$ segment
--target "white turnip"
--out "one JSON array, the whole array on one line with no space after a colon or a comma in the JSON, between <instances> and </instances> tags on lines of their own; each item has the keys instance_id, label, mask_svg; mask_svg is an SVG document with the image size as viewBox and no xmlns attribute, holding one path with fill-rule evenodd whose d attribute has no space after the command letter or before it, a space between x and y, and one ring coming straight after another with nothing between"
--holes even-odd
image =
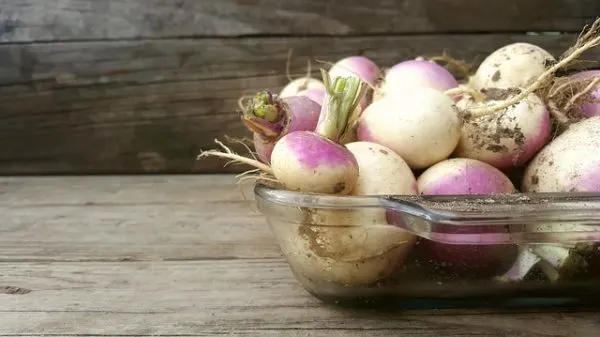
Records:
<instances>
[{"instance_id":1,"label":"white turnip","mask_svg":"<svg viewBox=\"0 0 600 337\"><path fill-rule=\"evenodd\" d=\"M522 191L527 192L539 193L556 192L600 192L600 116L593 116L570 126L566 131L554 139L539 152L527 166L523 176ZM544 270L551 279L585 268L586 262L578 252L582 248L574 245L558 245L533 246L532 250L544 260ZM582 233L589 232L589 239L596 240L600 239L599 231L600 226L594 225L567 223L559 224L542 224L535 226L528 226L530 231L543 232L543 236L551 240L561 238L563 232L573 231Z\"/></svg>"},{"instance_id":2,"label":"white turnip","mask_svg":"<svg viewBox=\"0 0 600 337\"><path fill-rule=\"evenodd\" d=\"M384 278L401 266L416 239L414 235L397 227L388 225L385 209L334 210L314 209L306 212L308 220L303 225L295 226L284 225L274 229L295 271L311 281L334 282L345 285L370 284ZM416 180L412 172L404 160L390 149L378 144L367 142L355 142L345 145L358 161L360 174L351 195L374 195L397 194L403 195L416 194Z\"/></svg>"},{"instance_id":3,"label":"white turnip","mask_svg":"<svg viewBox=\"0 0 600 337\"><path fill-rule=\"evenodd\" d=\"M510 193L516 192L515 187L507 176L493 166L477 160L462 158L452 158L440 162L432 166L423 172L417 180L419 193L425 195L488 195ZM476 244L467 244L476 241L483 243L482 239L479 234L498 230L498 226L480 227L476 228L469 226L452 228L446 233L453 236L453 241L457 237L464 236L464 244L450 244L428 240L422 240L418 247L430 258L441 266L457 272L490 270L495 273L502 268L507 268L515 257L516 251L516 246L507 244L494 243ZM445 233L439 233L434 236L442 241Z\"/></svg>"},{"instance_id":4,"label":"white turnip","mask_svg":"<svg viewBox=\"0 0 600 337\"><path fill-rule=\"evenodd\" d=\"M542 48L531 43L517 42L502 47L493 52L483 60L470 80L470 85L477 90L492 88L525 88L532 84L550 67L556 63L556 59L548 52Z\"/></svg>"},{"instance_id":5,"label":"white turnip","mask_svg":"<svg viewBox=\"0 0 600 337\"><path fill-rule=\"evenodd\" d=\"M497 113L466 119L462 128L458 145L455 152L455 156L475 159L485 162L503 170L515 167L520 167L529 160L544 146L550 137L552 125L549 112L542 100L536 94L529 94L526 98L504 109ZM460 109L467 112L473 108L484 108L491 105L498 104L518 94L520 90L497 90L488 92L488 100L479 102L469 97L465 97L457 104Z\"/></svg>"},{"instance_id":6,"label":"white turnip","mask_svg":"<svg viewBox=\"0 0 600 337\"><path fill-rule=\"evenodd\" d=\"M375 142L389 147L401 156L409 165L413 169L423 169L447 158L454 150L460 137L461 121L458 111L453 100L443 93L435 89L424 87L414 87L394 95L389 95L375 101L365 109L359 121L357 136L359 140Z\"/></svg>"}]
</instances>

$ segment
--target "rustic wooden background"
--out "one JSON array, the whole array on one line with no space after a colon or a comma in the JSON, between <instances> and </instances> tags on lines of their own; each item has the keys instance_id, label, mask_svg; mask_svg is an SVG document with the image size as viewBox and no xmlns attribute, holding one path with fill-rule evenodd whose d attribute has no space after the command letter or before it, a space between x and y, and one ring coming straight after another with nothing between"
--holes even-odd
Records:
<instances>
[{"instance_id":1,"label":"rustic wooden background","mask_svg":"<svg viewBox=\"0 0 600 337\"><path fill-rule=\"evenodd\" d=\"M401 60L419 55L438 55L447 49L452 56L474 62L504 44L519 41L537 43L557 56L572 43L583 26L600 15L600 0L514 0L492 1L470 0L136 0L0 0L0 174L188 172L229 172L242 170L239 166L222 167L223 162L218 160L195 161L198 150L214 147L213 140L226 134L239 137L249 135L238 121L235 102L239 96L264 88L280 89L287 81L285 68L289 50L293 50L291 70L293 76L304 74L307 58L331 61L353 54L364 54L383 66L389 66ZM586 54L585 58L600 60L600 49Z\"/></svg>"}]
</instances>

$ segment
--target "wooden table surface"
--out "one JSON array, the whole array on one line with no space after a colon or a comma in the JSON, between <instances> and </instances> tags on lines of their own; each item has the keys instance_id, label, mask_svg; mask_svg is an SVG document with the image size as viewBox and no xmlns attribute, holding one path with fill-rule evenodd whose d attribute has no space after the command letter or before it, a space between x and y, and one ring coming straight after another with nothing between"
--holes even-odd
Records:
<instances>
[{"instance_id":1,"label":"wooden table surface","mask_svg":"<svg viewBox=\"0 0 600 337\"><path fill-rule=\"evenodd\" d=\"M284 261L263 217L253 209L251 192L244 198L231 175L191 175L187 176L40 177L0 178L0 250L0 336L26 335L95 336L221 336L225 335L256 336L509 336L531 337L538 336L596 336L600 326L600 313L587 311L569 312L550 311L489 313L493 310L414 310L379 313L328 306L309 295L296 282Z\"/></svg>"}]
</instances>

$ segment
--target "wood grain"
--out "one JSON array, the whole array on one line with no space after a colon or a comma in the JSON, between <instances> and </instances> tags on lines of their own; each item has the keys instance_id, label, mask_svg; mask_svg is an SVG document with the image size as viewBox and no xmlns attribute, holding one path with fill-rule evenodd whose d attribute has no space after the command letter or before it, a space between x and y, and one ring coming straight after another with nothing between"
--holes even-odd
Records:
<instances>
[{"instance_id":1,"label":"wood grain","mask_svg":"<svg viewBox=\"0 0 600 337\"><path fill-rule=\"evenodd\" d=\"M378 0L366 2L362 0L329 1L299 0L263 0L259 1L223 0L218 1L206 0L65 0L59 1L33 0L4 0L0 20L0 41L9 42L53 41L81 40L216 36L270 35L349 35L415 33L559 31L578 31L594 17L600 15L600 6L596 0L508 0L503 1L449 0Z\"/></svg>"},{"instance_id":2,"label":"wood grain","mask_svg":"<svg viewBox=\"0 0 600 337\"><path fill-rule=\"evenodd\" d=\"M0 47L0 119L0 174L68 173L239 172L248 168L234 164L223 169L224 161L213 158L194 160L200 149L215 148L214 139L228 135L237 137L250 136L239 121L236 103L240 96L265 88L278 90L286 83L285 68L289 50L293 49L295 57L291 66L294 76L304 75L307 58L333 62L348 55L364 54L385 68L401 60L421 55L440 55L445 48L455 57L477 63L490 52L507 43L522 41L537 43L557 56L574 42L575 35L494 35L440 35L328 38L255 38L233 39L191 39L66 43L7 44ZM600 51L596 48L583 56L587 59L600 60Z\"/></svg>"},{"instance_id":3,"label":"wood grain","mask_svg":"<svg viewBox=\"0 0 600 337\"><path fill-rule=\"evenodd\" d=\"M2 324L0 328L0 336L19 334L30 336L43 335L103 336L154 335L201 336L228 335L261 336L384 336L394 335L427 337L452 336L589 337L597 336L600 320L597 312L505 312L494 314L484 314L487 310L409 310L402 312L372 312L357 310L341 310L324 305L307 294L294 280L286 264L280 260L254 260L196 261L178 262L34 263L0 263L3 275L2 282L32 290L24 295L0 295Z\"/></svg>"},{"instance_id":4,"label":"wood grain","mask_svg":"<svg viewBox=\"0 0 600 337\"><path fill-rule=\"evenodd\" d=\"M255 258L280 258L279 249L264 217L256 209L250 184L241 190L236 186L234 177L227 175L208 176L162 177L110 177L34 178L23 180L12 178L0 178L0 212L3 216L0 225L0 261L112 261L234 259Z\"/></svg>"}]
</instances>

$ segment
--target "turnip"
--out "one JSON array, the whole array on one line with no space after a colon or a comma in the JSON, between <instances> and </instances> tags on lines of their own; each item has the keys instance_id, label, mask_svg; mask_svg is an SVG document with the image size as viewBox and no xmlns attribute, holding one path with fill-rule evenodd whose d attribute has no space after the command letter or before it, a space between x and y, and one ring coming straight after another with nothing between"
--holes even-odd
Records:
<instances>
[{"instance_id":1,"label":"turnip","mask_svg":"<svg viewBox=\"0 0 600 337\"><path fill-rule=\"evenodd\" d=\"M551 134L552 123L549 112L544 103L537 95L532 93L522 100L504 109L498 113L467 119L462 128L458 145L455 152L456 156L475 159L488 163L502 170L521 166L525 163L546 144ZM500 103L518 94L519 90L498 90L488 92L488 101L478 102L469 97L465 97L457 104L460 109L467 112L473 108L484 107Z\"/></svg>"},{"instance_id":2,"label":"turnip","mask_svg":"<svg viewBox=\"0 0 600 337\"><path fill-rule=\"evenodd\" d=\"M362 80L354 76L346 77L337 77L332 84L327 72L323 71L324 81L327 91L315 131L297 131L289 133L277 141L271 155L271 166L274 177L288 189L305 192L340 194L347 194L353 189L359 174L356 160L350 151L338 142L347 130L348 121L365 92Z\"/></svg>"},{"instance_id":3,"label":"turnip","mask_svg":"<svg viewBox=\"0 0 600 337\"><path fill-rule=\"evenodd\" d=\"M593 116L570 126L566 131L554 139L538 153L526 168L523 178L522 191L527 192L543 193L548 192L600 192L600 116ZM590 245L577 246L573 243L566 242L562 246L556 244L532 247L533 251L545 260L542 266L551 279L555 279L570 272L584 269L586 262L581 258L580 251ZM533 231L544 232L543 236L552 241L563 238L563 231L584 233L589 232L589 239L596 241L600 240L599 230L600 226L574 223L530 225L528 230Z\"/></svg>"},{"instance_id":4,"label":"turnip","mask_svg":"<svg viewBox=\"0 0 600 337\"><path fill-rule=\"evenodd\" d=\"M582 115L587 118L600 115L600 70L593 70L589 71L580 72L570 77L573 79L578 79L580 78L589 80L584 82L587 86L591 86L589 90L585 88L580 92L584 92L590 96L586 97L582 97L583 99L581 103L579 109Z\"/></svg>"},{"instance_id":5,"label":"turnip","mask_svg":"<svg viewBox=\"0 0 600 337\"><path fill-rule=\"evenodd\" d=\"M556 59L548 52L542 48L531 43L517 42L502 47L493 52L484 59L470 80L470 85L477 90L492 88L524 88L534 83L548 68L556 63Z\"/></svg>"},{"instance_id":6,"label":"turnip","mask_svg":"<svg viewBox=\"0 0 600 337\"><path fill-rule=\"evenodd\" d=\"M321 107L319 104L305 96L294 96L282 98L277 97L268 91L261 91L255 95L250 103L243 108L242 120L249 130L253 131L253 136L255 151L262 162L270 164L271 154L276 142L282 137L287 134L296 131L309 130L311 131L315 129L319 118Z\"/></svg>"},{"instance_id":7,"label":"turnip","mask_svg":"<svg viewBox=\"0 0 600 337\"><path fill-rule=\"evenodd\" d=\"M307 219L303 225L295 226L288 224L273 228L296 273L314 282L333 282L345 285L358 285L371 284L388 276L398 268L406 258L416 239L414 235L397 227L388 225L385 209L333 210L322 209L313 209L305 212ZM390 149L378 144L367 142L355 142L345 145L358 161L360 174L351 195L355 195L416 194L416 180L412 172L404 160Z\"/></svg>"},{"instance_id":8,"label":"turnip","mask_svg":"<svg viewBox=\"0 0 600 337\"><path fill-rule=\"evenodd\" d=\"M452 158L440 162L432 166L423 172L417 180L419 193L426 195L485 195L516 192L515 187L507 176L499 170L488 164L474 159L458 158ZM457 272L491 270L496 273L500 268L508 268L508 264L515 258L516 246L505 244L467 244L481 239L478 234L497 230L498 226L491 226L487 228L477 228L469 227L452 229L449 235L460 237L464 236L464 244L448 244L424 239L419 246L431 259L440 265ZM444 232L432 237L434 239L438 237L443 240Z\"/></svg>"},{"instance_id":9,"label":"turnip","mask_svg":"<svg viewBox=\"0 0 600 337\"><path fill-rule=\"evenodd\" d=\"M438 90L426 87L416 86L393 95L386 96L375 101L363 111L357 130L357 136L359 140L375 142L387 146L400 155L412 169L423 169L447 158L454 151L460 136L461 122L459 113L452 99Z\"/></svg>"},{"instance_id":10,"label":"turnip","mask_svg":"<svg viewBox=\"0 0 600 337\"><path fill-rule=\"evenodd\" d=\"M424 60L407 60L399 63L393 66L386 71L384 78L375 91L375 99L379 99L387 95L395 95L408 88L409 89L415 86L422 86L438 90L444 92L458 86L458 82L450 72L443 67L435 63Z\"/></svg>"}]
</instances>

